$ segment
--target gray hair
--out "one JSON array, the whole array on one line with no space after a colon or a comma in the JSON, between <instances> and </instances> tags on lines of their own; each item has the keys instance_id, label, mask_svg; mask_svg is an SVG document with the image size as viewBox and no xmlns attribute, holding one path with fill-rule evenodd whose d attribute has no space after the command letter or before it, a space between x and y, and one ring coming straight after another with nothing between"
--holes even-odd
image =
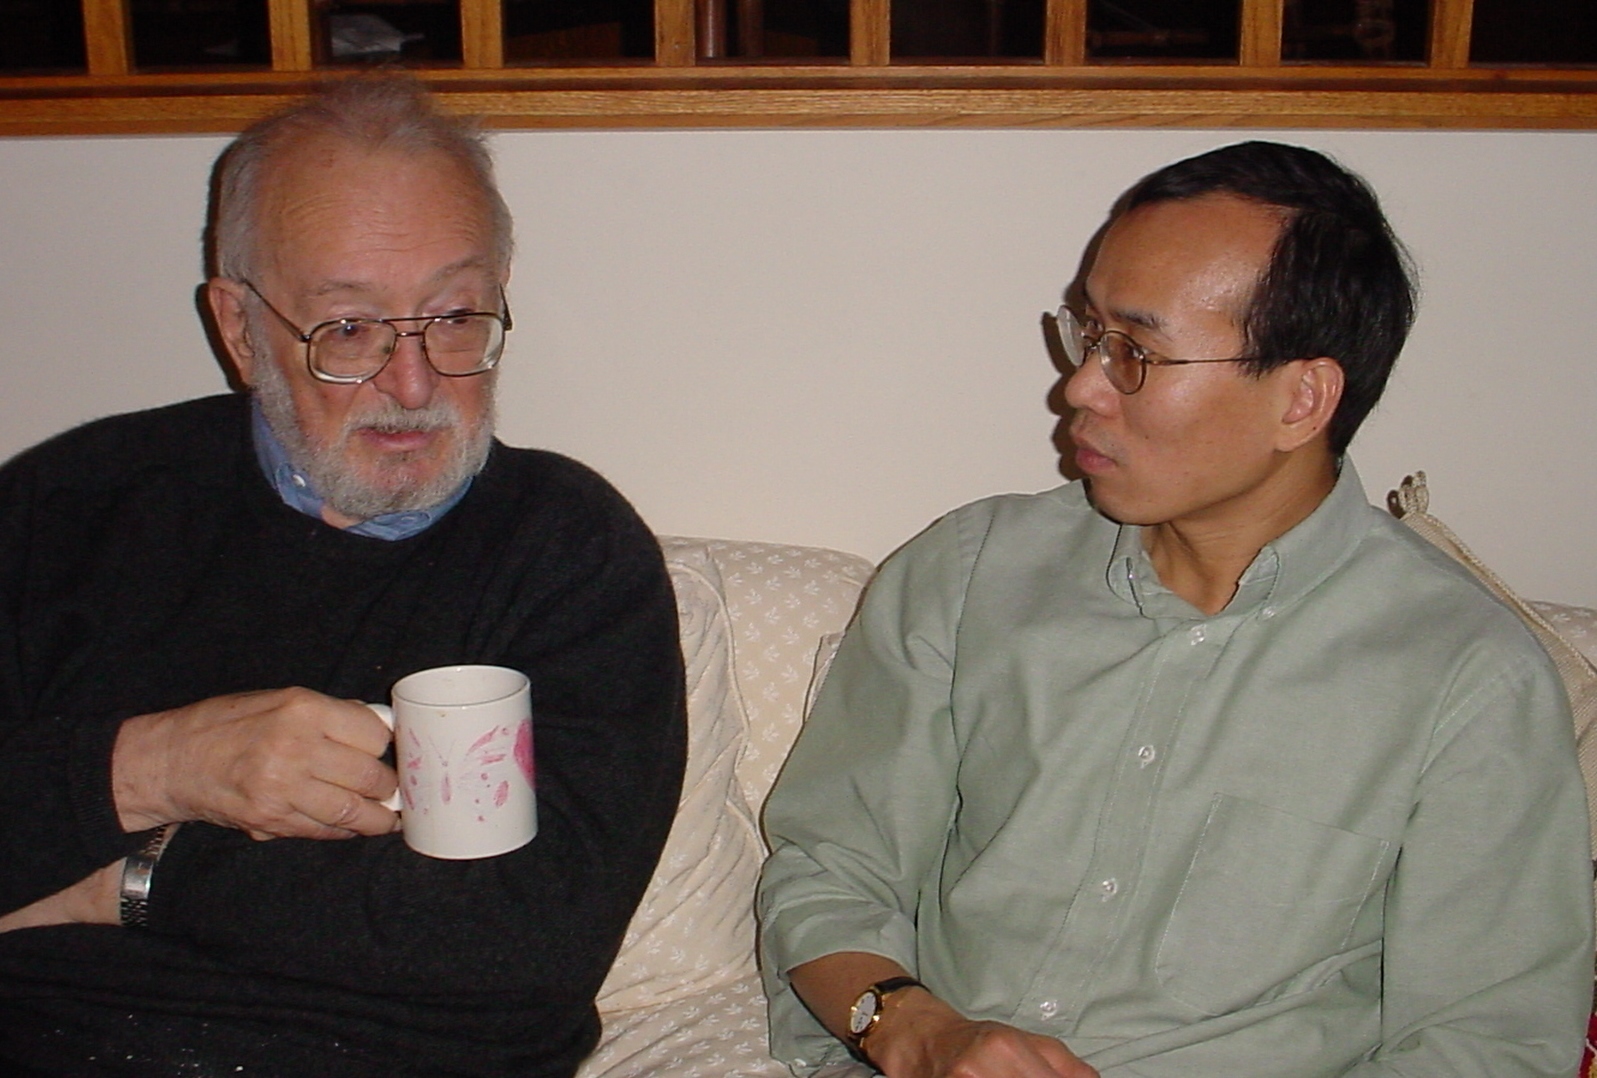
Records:
<instances>
[{"instance_id":1,"label":"gray hair","mask_svg":"<svg viewBox=\"0 0 1597 1078\"><path fill-rule=\"evenodd\" d=\"M213 182L212 270L215 275L242 281L256 269L257 214L262 180L276 160L304 139L328 135L355 147L414 156L437 152L459 167L480 196L490 219L496 265L501 271L508 267L513 249L513 218L495 184L492 160L482 133L471 120L439 113L423 83L408 75L385 73L347 78L325 84L286 109L256 123L240 134L219 159Z\"/></svg>"}]
</instances>

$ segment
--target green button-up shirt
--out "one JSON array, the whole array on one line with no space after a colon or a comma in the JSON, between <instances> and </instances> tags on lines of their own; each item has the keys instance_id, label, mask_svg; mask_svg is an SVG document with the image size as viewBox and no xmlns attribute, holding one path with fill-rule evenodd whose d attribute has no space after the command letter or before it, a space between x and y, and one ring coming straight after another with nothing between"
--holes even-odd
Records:
<instances>
[{"instance_id":1,"label":"green button-up shirt","mask_svg":"<svg viewBox=\"0 0 1597 1078\"><path fill-rule=\"evenodd\" d=\"M1592 987L1591 861L1567 702L1549 660L1517 620L1453 563L1368 503L1349 463L1331 494L1310 517L1260 552L1225 610L1208 617L1160 584L1136 527L1120 527L1093 511L1078 483L1038 495L989 498L946 516L885 564L845 640L765 814L773 847L760 898L774 1052L802 1071L847 1057L793 996L780 972L835 951L867 951L897 960L962 1013L1056 1036L1105 1075L1301 1078L1342 1075L1568 1076L1576 1066Z\"/></svg>"}]
</instances>

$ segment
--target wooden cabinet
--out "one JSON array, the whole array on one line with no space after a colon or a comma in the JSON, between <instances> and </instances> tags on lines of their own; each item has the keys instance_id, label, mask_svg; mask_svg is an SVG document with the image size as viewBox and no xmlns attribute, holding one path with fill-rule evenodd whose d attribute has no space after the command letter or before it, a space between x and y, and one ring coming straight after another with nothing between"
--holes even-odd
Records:
<instances>
[{"instance_id":1,"label":"wooden cabinet","mask_svg":"<svg viewBox=\"0 0 1597 1078\"><path fill-rule=\"evenodd\" d=\"M233 131L334 71L397 53L358 55L334 31L361 23L371 39L400 40L397 57L432 85L447 104L504 127L803 126L1071 126L1597 128L1597 72L1583 63L1597 55L1597 22L1585 0L863 0L195 0L0 0L0 37L55 44L47 62L30 64L23 45L0 51L0 134ZM83 45L69 47L79 17Z\"/></svg>"}]
</instances>

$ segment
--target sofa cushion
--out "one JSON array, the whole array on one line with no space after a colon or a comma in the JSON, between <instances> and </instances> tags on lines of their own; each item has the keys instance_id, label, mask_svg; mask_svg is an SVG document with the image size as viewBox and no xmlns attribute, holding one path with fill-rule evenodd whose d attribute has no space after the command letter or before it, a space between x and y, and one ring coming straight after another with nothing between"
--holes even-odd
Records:
<instances>
[{"instance_id":1,"label":"sofa cushion","mask_svg":"<svg viewBox=\"0 0 1597 1078\"><path fill-rule=\"evenodd\" d=\"M1555 603L1534 601L1529 604L1558 634L1592 663L1597 663L1597 609Z\"/></svg>"},{"instance_id":2,"label":"sofa cushion","mask_svg":"<svg viewBox=\"0 0 1597 1078\"><path fill-rule=\"evenodd\" d=\"M620 954L599 995L598 1007L607 1012L664 1004L753 974L754 931L750 905L764 851L754 820L737 778L737 766L746 738L747 723L731 667L731 624L717 588L691 558L667 558L676 592L687 681L689 733L688 762L678 811L658 868L626 934Z\"/></svg>"},{"instance_id":3,"label":"sofa cushion","mask_svg":"<svg viewBox=\"0 0 1597 1078\"><path fill-rule=\"evenodd\" d=\"M807 690L816 667L817 643L822 635L841 631L851 618L864 586L874 571L872 563L857 555L821 548L762 542L663 538L668 560L703 557L706 572L719 586L732 622L735 675L749 726L748 744L737 768L748 804L759 809L762 805L800 727L805 710Z\"/></svg>"},{"instance_id":4,"label":"sofa cushion","mask_svg":"<svg viewBox=\"0 0 1597 1078\"><path fill-rule=\"evenodd\" d=\"M580 1078L792 1078L787 1067L771 1058L768 1051L766 1002L757 975L750 974L720 986L651 1006L605 1015L604 1040L578 1072Z\"/></svg>"}]
</instances>

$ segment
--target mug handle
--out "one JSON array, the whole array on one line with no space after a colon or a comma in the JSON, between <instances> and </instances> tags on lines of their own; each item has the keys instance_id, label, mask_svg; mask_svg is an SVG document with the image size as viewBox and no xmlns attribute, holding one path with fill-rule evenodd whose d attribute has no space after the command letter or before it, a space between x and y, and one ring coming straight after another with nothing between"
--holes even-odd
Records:
<instances>
[{"instance_id":1,"label":"mug handle","mask_svg":"<svg viewBox=\"0 0 1597 1078\"><path fill-rule=\"evenodd\" d=\"M395 722L392 708L385 704L375 703L364 704L378 716L392 732L394 730ZM400 791L396 788L395 793L381 803L396 813L401 811Z\"/></svg>"}]
</instances>

